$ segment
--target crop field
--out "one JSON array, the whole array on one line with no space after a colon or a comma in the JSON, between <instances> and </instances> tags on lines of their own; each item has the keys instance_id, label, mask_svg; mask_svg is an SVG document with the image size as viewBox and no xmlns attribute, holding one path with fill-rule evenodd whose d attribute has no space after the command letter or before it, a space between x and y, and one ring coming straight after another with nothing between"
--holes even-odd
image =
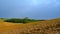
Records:
<instances>
[{"instance_id":1,"label":"crop field","mask_svg":"<svg viewBox=\"0 0 60 34\"><path fill-rule=\"evenodd\" d=\"M5 22L1 20L0 21L0 34L60 34L60 18L55 18L57 19L54 19L42 21L33 22L24 24L22 23L17 23Z\"/></svg>"}]
</instances>

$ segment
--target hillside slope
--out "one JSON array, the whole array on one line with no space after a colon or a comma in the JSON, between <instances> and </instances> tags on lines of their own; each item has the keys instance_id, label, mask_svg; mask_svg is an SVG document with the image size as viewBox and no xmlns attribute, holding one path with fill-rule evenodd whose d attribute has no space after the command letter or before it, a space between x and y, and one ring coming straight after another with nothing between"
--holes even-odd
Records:
<instances>
[{"instance_id":1,"label":"hillside slope","mask_svg":"<svg viewBox=\"0 0 60 34\"><path fill-rule=\"evenodd\" d=\"M46 21L39 21L39 22L27 23L27 24L13 24L13 23L10 24L9 23L6 23L4 22L3 25L2 25L2 22L0 26L3 26L3 27L0 27L0 32L1 34L60 34L60 18L57 18L58 19L46 20ZM6 26L7 24L11 26ZM5 24L4 23L5 23ZM13 25L12 24L13 24Z\"/></svg>"}]
</instances>

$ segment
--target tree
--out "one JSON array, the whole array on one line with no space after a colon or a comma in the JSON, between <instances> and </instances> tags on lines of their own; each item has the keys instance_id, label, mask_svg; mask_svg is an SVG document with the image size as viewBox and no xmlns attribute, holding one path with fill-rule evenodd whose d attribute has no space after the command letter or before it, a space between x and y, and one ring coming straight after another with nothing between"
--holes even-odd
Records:
<instances>
[{"instance_id":1,"label":"tree","mask_svg":"<svg viewBox=\"0 0 60 34\"><path fill-rule=\"evenodd\" d=\"M28 20L30 19L27 17L26 16L23 20L23 24L24 23L30 22Z\"/></svg>"}]
</instances>

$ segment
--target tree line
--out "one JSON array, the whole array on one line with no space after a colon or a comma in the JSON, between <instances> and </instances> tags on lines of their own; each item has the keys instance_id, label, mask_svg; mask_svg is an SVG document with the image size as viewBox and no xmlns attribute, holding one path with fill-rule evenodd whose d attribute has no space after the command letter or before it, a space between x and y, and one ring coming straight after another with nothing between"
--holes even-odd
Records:
<instances>
[{"instance_id":1,"label":"tree line","mask_svg":"<svg viewBox=\"0 0 60 34\"><path fill-rule=\"evenodd\" d=\"M27 17L26 17L22 19L20 18L12 18L8 19L0 18L1 19L2 19L6 22L18 23L25 23L34 22L39 21L43 21L45 20L40 20L30 19Z\"/></svg>"}]
</instances>

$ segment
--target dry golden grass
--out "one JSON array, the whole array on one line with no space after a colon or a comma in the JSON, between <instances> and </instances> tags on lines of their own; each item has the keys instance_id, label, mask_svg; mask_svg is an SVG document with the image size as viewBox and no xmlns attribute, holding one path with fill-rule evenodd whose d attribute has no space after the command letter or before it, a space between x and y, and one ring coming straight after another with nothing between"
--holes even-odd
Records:
<instances>
[{"instance_id":1,"label":"dry golden grass","mask_svg":"<svg viewBox=\"0 0 60 34\"><path fill-rule=\"evenodd\" d=\"M56 18L58 19L55 19L43 21L36 22L24 24L20 23L19 24L15 23L11 23L0 21L0 33L3 34L60 34L60 18Z\"/></svg>"}]
</instances>

